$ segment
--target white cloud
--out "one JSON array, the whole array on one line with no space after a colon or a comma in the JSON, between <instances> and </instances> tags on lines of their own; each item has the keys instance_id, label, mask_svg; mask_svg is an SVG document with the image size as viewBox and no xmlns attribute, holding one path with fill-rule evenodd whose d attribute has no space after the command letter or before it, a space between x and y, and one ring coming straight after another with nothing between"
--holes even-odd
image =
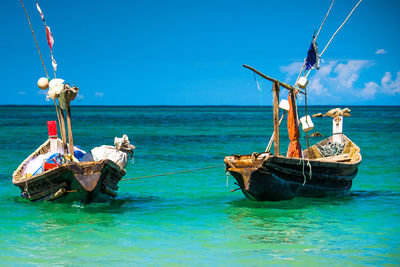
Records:
<instances>
[{"instance_id":1,"label":"white cloud","mask_svg":"<svg viewBox=\"0 0 400 267\"><path fill-rule=\"evenodd\" d=\"M380 82L369 81L365 83L363 88L357 88L357 83L363 70L372 66L373 66L373 62L368 60L350 60L348 61L330 61L321 66L320 70L312 73L310 77L310 82L307 89L311 96L319 96L318 100L327 103L331 102L334 100L342 101L351 98L365 100L370 100L374 99L377 93L380 92L386 95L392 95L400 94L400 71L396 73L396 77L394 79L390 72L386 72ZM296 66L303 64L297 61L296 65L292 63L291 65L281 67L281 71L286 72L288 76L293 76L285 79L296 78L298 74L291 70Z\"/></svg>"},{"instance_id":2,"label":"white cloud","mask_svg":"<svg viewBox=\"0 0 400 267\"><path fill-rule=\"evenodd\" d=\"M291 76L295 74L298 75L299 72L303 64L303 62L294 62L286 66L281 66L280 68L281 72L284 72L288 74L288 76Z\"/></svg>"},{"instance_id":3,"label":"white cloud","mask_svg":"<svg viewBox=\"0 0 400 267\"><path fill-rule=\"evenodd\" d=\"M101 98L105 95L104 94L103 92L95 92L95 96Z\"/></svg>"},{"instance_id":4,"label":"white cloud","mask_svg":"<svg viewBox=\"0 0 400 267\"><path fill-rule=\"evenodd\" d=\"M325 76L330 74L333 68L334 68L337 63L337 61L330 61L328 62L327 63L327 64L322 65L319 70L318 69L317 75Z\"/></svg>"},{"instance_id":5,"label":"white cloud","mask_svg":"<svg viewBox=\"0 0 400 267\"><path fill-rule=\"evenodd\" d=\"M379 85L376 83L372 81L367 83L366 83L364 88L360 91L360 97L364 99L374 99L375 97L375 95L379 88Z\"/></svg>"},{"instance_id":6,"label":"white cloud","mask_svg":"<svg viewBox=\"0 0 400 267\"><path fill-rule=\"evenodd\" d=\"M368 67L369 64L370 66L370 61L366 60L350 60L346 63L340 63L334 68L333 72L337 74L338 75L334 79L338 86L337 89L340 91L344 89L349 89L353 87L354 82L356 82L362 69Z\"/></svg>"},{"instance_id":7,"label":"white cloud","mask_svg":"<svg viewBox=\"0 0 400 267\"><path fill-rule=\"evenodd\" d=\"M384 49L379 49L374 53L378 55L381 54L385 54L388 52Z\"/></svg>"},{"instance_id":8,"label":"white cloud","mask_svg":"<svg viewBox=\"0 0 400 267\"><path fill-rule=\"evenodd\" d=\"M398 72L397 73L396 78L393 82L392 77L392 76L390 72L386 72L381 81L382 85L382 92L386 94L391 95L400 94L400 71Z\"/></svg>"},{"instance_id":9,"label":"white cloud","mask_svg":"<svg viewBox=\"0 0 400 267\"><path fill-rule=\"evenodd\" d=\"M363 88L357 88L355 84L359 81L360 75L363 70L372 66L374 62L367 60L350 60L348 61L330 61L321 66L320 70L313 73L310 77L310 82L307 89L311 96L318 96L319 101L326 103L347 100L351 98L363 100L373 100L378 92L388 96L400 95L400 71L396 73L395 79L390 72L386 72L379 83L379 82L370 81L365 83ZM297 72L293 71L296 65L301 67L302 63L298 62L295 64L293 63L287 66L281 67L281 71L286 72L288 76L286 79L297 78Z\"/></svg>"},{"instance_id":10,"label":"white cloud","mask_svg":"<svg viewBox=\"0 0 400 267\"><path fill-rule=\"evenodd\" d=\"M316 77L310 80L308 87L308 92L312 93L310 94L323 95L330 95L326 87L322 84L321 79L320 77Z\"/></svg>"}]
</instances>

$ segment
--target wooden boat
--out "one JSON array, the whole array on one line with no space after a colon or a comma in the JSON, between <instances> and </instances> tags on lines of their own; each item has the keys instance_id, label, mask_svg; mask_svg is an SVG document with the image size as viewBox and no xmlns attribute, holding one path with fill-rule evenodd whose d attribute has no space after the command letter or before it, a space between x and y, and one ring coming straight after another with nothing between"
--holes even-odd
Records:
<instances>
[{"instance_id":1,"label":"wooden boat","mask_svg":"<svg viewBox=\"0 0 400 267\"><path fill-rule=\"evenodd\" d=\"M254 153L250 155L233 155L225 157L226 170L235 178L239 187L247 198L258 201L267 200L271 201L286 200L299 196L306 197L317 197L345 195L349 193L352 185L352 181L355 177L362 159L360 152L360 148L342 133L336 134L303 151L300 150L300 145L298 141L299 131L295 96L299 93L307 94L298 88L288 85L265 75L251 67L244 65L244 66L266 79L273 82L273 109L274 131L268 146L274 141L274 154L269 153L269 147L262 153ZM293 142L297 142L299 155L290 157L280 155L279 150L279 91L281 87L289 90L289 97L291 122L288 119L289 132L289 136ZM319 148L328 144L335 143L344 146L342 151L337 151L334 156L322 156ZM308 143L308 131L307 133L307 145ZM297 134L296 138L292 134ZM337 139L341 142L336 143Z\"/></svg>"},{"instance_id":2,"label":"wooden boat","mask_svg":"<svg viewBox=\"0 0 400 267\"><path fill-rule=\"evenodd\" d=\"M332 141L332 136L310 147L309 154L307 149L303 151L304 159L279 156L275 156L270 153L254 153L250 155L234 155L225 157L224 161L227 169L236 180L244 195L250 199L260 201L267 201L288 200L298 196L305 197L320 197L345 195L349 193L352 185L352 181L355 177L362 159L360 152L360 148L344 135L345 146L342 153L339 155L328 157L322 157L318 147Z\"/></svg>"},{"instance_id":3,"label":"wooden boat","mask_svg":"<svg viewBox=\"0 0 400 267\"><path fill-rule=\"evenodd\" d=\"M118 189L118 183L125 174L125 170L110 160L76 162L72 161L30 177L24 174L25 169L28 165L29 161L36 157L62 148L63 144L62 140L58 139L49 139L44 143L26 159L24 160L13 174L12 182L21 189L21 196L26 199L33 201L45 200L50 201L56 200L61 201L80 201L84 203L99 202L105 201L116 196L116 192Z\"/></svg>"},{"instance_id":4,"label":"wooden boat","mask_svg":"<svg viewBox=\"0 0 400 267\"><path fill-rule=\"evenodd\" d=\"M348 194L352 185L352 181L355 177L362 159L359 148L347 137L343 135L342 128L343 118L339 116L334 117L332 136L309 148L309 140L308 131L314 127L310 117L307 113L307 96L308 76L313 68L318 70L321 58L335 36L347 21L362 0L359 0L341 25L334 33L323 50L319 54L317 39L333 5L333 1L318 31L314 33L312 40L294 86L289 85L266 75L247 65L243 66L273 83L273 113L274 131L266 150L262 154L254 153L250 155L234 155L225 157L226 168L234 177L245 196L254 200L284 200L293 198L297 196L312 197L318 197ZM290 142L286 156L282 156L279 152L279 130L280 122L288 111L288 130ZM299 94L303 94L305 98L305 116L299 119L297 110L296 99ZM299 120L302 124L303 131L307 132L307 150L301 150L299 139ZM279 104L279 92L281 87L289 90L287 107ZM324 146L330 142L336 148L332 153L326 153ZM285 110L280 120L279 118L279 107ZM269 153L273 141L274 143L274 154ZM339 145L340 149L336 149Z\"/></svg>"}]
</instances>

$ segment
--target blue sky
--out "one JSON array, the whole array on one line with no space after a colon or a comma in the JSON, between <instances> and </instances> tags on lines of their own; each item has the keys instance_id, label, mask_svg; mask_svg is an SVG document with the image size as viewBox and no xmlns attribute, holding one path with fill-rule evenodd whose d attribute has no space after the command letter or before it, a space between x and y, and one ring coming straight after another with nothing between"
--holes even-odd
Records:
<instances>
[{"instance_id":1,"label":"blue sky","mask_svg":"<svg viewBox=\"0 0 400 267\"><path fill-rule=\"evenodd\" d=\"M277 79L293 83L308 49L314 31L318 29L332 0L324 1L233 1L121 1L90 1L74 0L62 1L40 0L39 3L52 30L55 41L53 52L58 64L57 76L80 88L80 97L72 104L85 105L258 105L261 101L253 75L249 70L243 68L242 64L248 64ZM400 1L364 0L324 53L320 71L310 73L309 104L354 105L398 105L400 101L400 10ZM19 0L4 0L0 2L1 94L0 104L47 104L45 97L36 84L39 77L45 76L26 17ZM320 50L324 48L330 37L341 24L358 0L337 0L317 40ZM47 45L43 24L35 8L35 1L25 0L25 4L38 40L48 71L52 73L49 49ZM271 89L273 84L258 78L263 90L262 103L267 106L272 103Z\"/></svg>"}]
</instances>

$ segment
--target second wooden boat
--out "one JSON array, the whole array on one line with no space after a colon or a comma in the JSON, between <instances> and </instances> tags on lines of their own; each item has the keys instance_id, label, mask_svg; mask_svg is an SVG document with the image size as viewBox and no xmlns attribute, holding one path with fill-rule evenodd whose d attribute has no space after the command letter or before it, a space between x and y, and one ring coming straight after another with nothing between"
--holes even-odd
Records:
<instances>
[{"instance_id":1,"label":"second wooden boat","mask_svg":"<svg viewBox=\"0 0 400 267\"><path fill-rule=\"evenodd\" d=\"M332 142L332 136L309 148L310 154L308 156L308 150L303 151L304 158L292 158L281 156L275 156L270 153L254 153L250 155L234 155L225 157L224 161L227 169L236 180L238 185L246 197L253 200L262 201L269 201L288 200L298 196L305 197L315 197L338 196L349 194L352 185L352 181L355 177L362 159L359 147L353 143L350 139L343 135L344 139L344 149L339 155L324 157L320 153L319 148Z\"/></svg>"}]
</instances>

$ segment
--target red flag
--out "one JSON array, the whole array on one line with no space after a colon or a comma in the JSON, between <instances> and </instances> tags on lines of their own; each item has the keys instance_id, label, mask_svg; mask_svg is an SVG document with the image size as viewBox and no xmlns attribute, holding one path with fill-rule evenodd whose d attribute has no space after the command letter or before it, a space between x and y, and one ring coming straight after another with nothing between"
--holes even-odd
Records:
<instances>
[{"instance_id":1,"label":"red flag","mask_svg":"<svg viewBox=\"0 0 400 267\"><path fill-rule=\"evenodd\" d=\"M36 6L39 13L41 17L45 27L47 40L49 47L50 47L52 64L54 71L58 70L57 69L57 64L53 56L52 47L53 49L54 42L54 38L50 29L46 24L43 13L40 7L39 6L38 2L36 2Z\"/></svg>"},{"instance_id":2,"label":"red flag","mask_svg":"<svg viewBox=\"0 0 400 267\"><path fill-rule=\"evenodd\" d=\"M50 27L46 26L45 25L46 31L47 41L50 48L51 50L52 48L54 43L54 39L50 29Z\"/></svg>"}]
</instances>

